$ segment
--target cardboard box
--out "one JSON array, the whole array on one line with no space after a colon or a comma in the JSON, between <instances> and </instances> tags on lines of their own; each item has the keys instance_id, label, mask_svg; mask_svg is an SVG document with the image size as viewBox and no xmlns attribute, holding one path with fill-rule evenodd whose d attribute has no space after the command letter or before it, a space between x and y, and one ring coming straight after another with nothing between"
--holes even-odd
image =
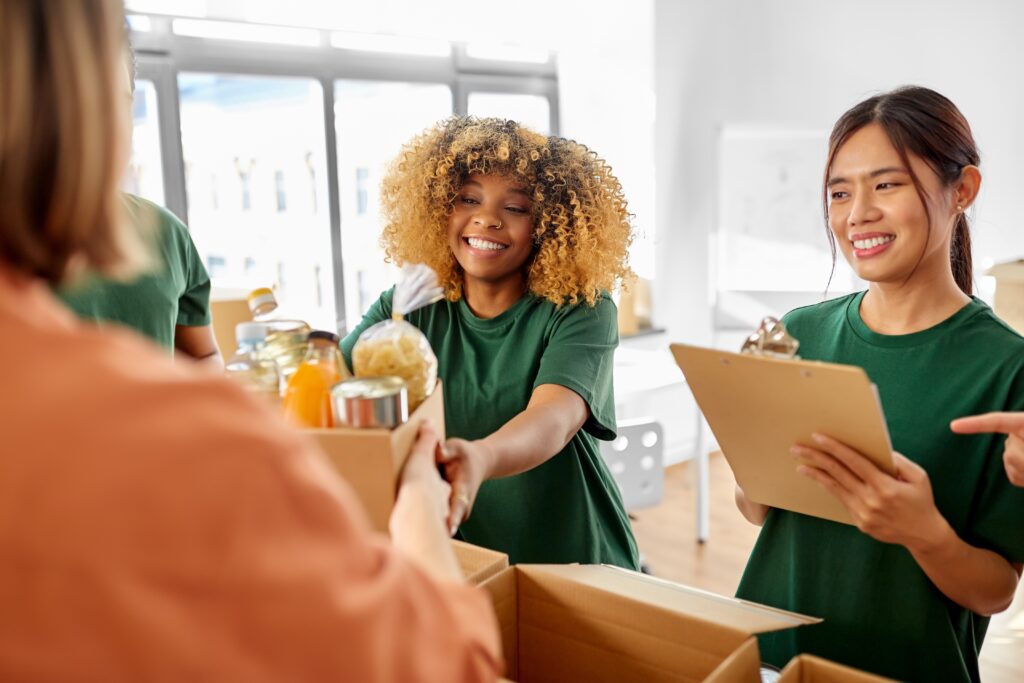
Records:
<instances>
[{"instance_id":1,"label":"cardboard box","mask_svg":"<svg viewBox=\"0 0 1024 683\"><path fill-rule=\"evenodd\" d=\"M516 565L496 574L482 584L491 596L500 627L508 679L522 683L577 681L600 682L643 681L654 683L705 681L716 683L760 683L760 661L755 634L817 623L817 619L714 594L613 567L589 565Z\"/></svg>"},{"instance_id":2,"label":"cardboard box","mask_svg":"<svg viewBox=\"0 0 1024 683\"><path fill-rule=\"evenodd\" d=\"M252 321L252 316L248 306L246 292L239 290L226 290L216 289L211 294L210 308L211 314L211 326L216 342L225 361L231 358L237 348L236 337L236 327L238 323Z\"/></svg>"},{"instance_id":3,"label":"cardboard box","mask_svg":"<svg viewBox=\"0 0 1024 683\"><path fill-rule=\"evenodd\" d=\"M789 662L783 670L777 683L896 683L890 679L867 673L851 668L817 657L809 655L800 655Z\"/></svg>"},{"instance_id":4,"label":"cardboard box","mask_svg":"<svg viewBox=\"0 0 1024 683\"><path fill-rule=\"evenodd\" d=\"M500 552L452 539L451 544L457 560L467 582L472 585L478 585L487 579L505 569L509 566L508 556Z\"/></svg>"},{"instance_id":5,"label":"cardboard box","mask_svg":"<svg viewBox=\"0 0 1024 683\"><path fill-rule=\"evenodd\" d=\"M328 429L310 429L304 430L315 438L337 472L347 481L363 504L374 529L388 533L388 522L396 497L398 479L423 420L430 419L444 440L444 412L442 387L439 381L434 391L416 410L407 422L394 429L363 429L347 427Z\"/></svg>"}]
</instances>

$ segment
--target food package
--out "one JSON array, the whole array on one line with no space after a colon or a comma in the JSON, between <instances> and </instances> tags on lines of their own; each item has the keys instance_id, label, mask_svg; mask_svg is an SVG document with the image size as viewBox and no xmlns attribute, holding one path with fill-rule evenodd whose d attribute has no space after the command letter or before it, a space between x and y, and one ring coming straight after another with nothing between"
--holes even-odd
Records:
<instances>
[{"instance_id":1,"label":"food package","mask_svg":"<svg viewBox=\"0 0 1024 683\"><path fill-rule=\"evenodd\" d=\"M366 329L359 337L354 347L352 357L356 377L396 376L402 378L407 386L410 412L414 411L433 391L437 380L437 358L423 333L403 319L406 314L443 298L443 289L438 285L436 273L424 264L414 264L403 269L401 279L395 286L392 303L392 319L380 322Z\"/></svg>"}]
</instances>

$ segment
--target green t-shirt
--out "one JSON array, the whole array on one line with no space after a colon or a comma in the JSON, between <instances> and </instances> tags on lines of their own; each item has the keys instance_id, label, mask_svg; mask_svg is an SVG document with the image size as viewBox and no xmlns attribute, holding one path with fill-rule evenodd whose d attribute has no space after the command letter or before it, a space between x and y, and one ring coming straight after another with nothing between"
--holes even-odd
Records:
<instances>
[{"instance_id":1,"label":"green t-shirt","mask_svg":"<svg viewBox=\"0 0 1024 683\"><path fill-rule=\"evenodd\" d=\"M92 274L76 286L60 289L55 294L81 318L102 323L113 323L132 328L173 352L176 326L204 326L210 324L210 279L186 227L173 213L142 198L124 194L130 217L137 225L147 221L156 221L154 258L155 264L153 271L128 282L116 282Z\"/></svg>"},{"instance_id":2,"label":"green t-shirt","mask_svg":"<svg viewBox=\"0 0 1024 683\"><path fill-rule=\"evenodd\" d=\"M583 305L558 307L528 293L509 309L491 320L474 316L464 299L454 303L442 301L410 313L405 319L424 333L438 358L439 376L443 383L446 435L472 440L488 436L525 409L535 386L557 384L577 392L589 406L590 418L562 451L536 468L514 476L483 482L470 517L462 526L458 535L468 542L507 553L513 563L605 563L638 569L638 556L631 528L616 485L600 456L595 438L608 440L616 438L612 378L613 354L618 342L615 304L605 296L593 308ZM351 367L351 351L360 333L372 324L391 318L392 289L378 299L357 327L340 344Z\"/></svg>"},{"instance_id":3,"label":"green t-shirt","mask_svg":"<svg viewBox=\"0 0 1024 683\"><path fill-rule=\"evenodd\" d=\"M992 550L1012 562L1024 562L1024 490L1010 484L1001 461L1004 438L998 435L955 435L948 425L956 417L991 411L1024 410L1024 339L998 320L985 304L975 299L945 321L929 329L909 335L882 335L869 330L859 315L862 292L790 312L783 320L799 342L802 358L861 366L877 386L894 448L922 466L929 474L937 507L962 539L975 546ZM762 658L780 667L798 653L811 653L903 681L979 681L978 655L989 621L946 598L933 584L905 547L876 541L853 527L778 509L770 510L737 592L738 597L824 618L824 623L760 637Z\"/></svg>"}]
</instances>

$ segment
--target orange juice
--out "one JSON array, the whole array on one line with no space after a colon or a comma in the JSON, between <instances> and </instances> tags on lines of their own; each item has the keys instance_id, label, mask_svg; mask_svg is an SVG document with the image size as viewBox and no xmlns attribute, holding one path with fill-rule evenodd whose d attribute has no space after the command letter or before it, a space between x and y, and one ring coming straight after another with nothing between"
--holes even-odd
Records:
<instances>
[{"instance_id":1,"label":"orange juice","mask_svg":"<svg viewBox=\"0 0 1024 683\"><path fill-rule=\"evenodd\" d=\"M295 424L302 427L334 427L331 402L331 387L348 375L338 347L338 337L331 332L315 331L310 333L306 358L288 381L284 394L283 405L286 416Z\"/></svg>"}]
</instances>

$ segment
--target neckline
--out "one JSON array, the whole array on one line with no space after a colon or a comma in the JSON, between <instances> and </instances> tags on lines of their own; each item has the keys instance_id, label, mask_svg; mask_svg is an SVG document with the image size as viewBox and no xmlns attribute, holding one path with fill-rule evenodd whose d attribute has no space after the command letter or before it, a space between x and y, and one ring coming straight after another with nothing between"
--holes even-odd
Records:
<instances>
[{"instance_id":1,"label":"neckline","mask_svg":"<svg viewBox=\"0 0 1024 683\"><path fill-rule=\"evenodd\" d=\"M860 305L867 292L866 290L853 296L847 304L846 317L848 323L858 337L872 345L889 348L906 348L928 343L987 308L985 303L973 296L970 301L946 319L929 328L908 334L896 335L882 334L871 329L863 320L860 313Z\"/></svg>"},{"instance_id":2,"label":"neckline","mask_svg":"<svg viewBox=\"0 0 1024 683\"><path fill-rule=\"evenodd\" d=\"M461 297L456 304L461 317L466 323L475 328L484 330L497 328L514 321L522 310L534 297L527 291L511 306L500 314L492 318L480 318L471 309L466 301L465 296Z\"/></svg>"}]
</instances>

